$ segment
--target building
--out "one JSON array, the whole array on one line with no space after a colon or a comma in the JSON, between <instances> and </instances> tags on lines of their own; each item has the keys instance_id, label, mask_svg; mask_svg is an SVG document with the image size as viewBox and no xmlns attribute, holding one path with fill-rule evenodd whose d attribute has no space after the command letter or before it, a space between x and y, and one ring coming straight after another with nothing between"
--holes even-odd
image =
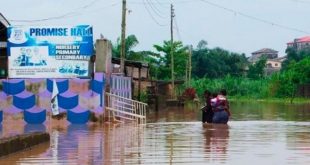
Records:
<instances>
[{"instance_id":1,"label":"building","mask_svg":"<svg viewBox=\"0 0 310 165\"><path fill-rule=\"evenodd\" d=\"M278 51L273 50L273 49L268 48L265 48L261 49L252 53L252 55L249 59L249 62L254 63L259 60L259 59L264 57L265 58L270 59L274 59L278 58Z\"/></svg>"},{"instance_id":2,"label":"building","mask_svg":"<svg viewBox=\"0 0 310 165\"><path fill-rule=\"evenodd\" d=\"M282 66L282 62L278 59L267 59L266 64L265 71L266 75L271 75L272 73L280 71Z\"/></svg>"},{"instance_id":3,"label":"building","mask_svg":"<svg viewBox=\"0 0 310 165\"><path fill-rule=\"evenodd\" d=\"M266 58L266 64L265 71L266 75L271 75L272 73L280 71L282 66L282 62L286 59L286 56L282 57L278 57L278 51L268 48L265 48L261 49L252 53L252 56L248 59L251 64L253 64L255 63L262 58Z\"/></svg>"},{"instance_id":4,"label":"building","mask_svg":"<svg viewBox=\"0 0 310 165\"><path fill-rule=\"evenodd\" d=\"M7 77L7 58L7 29L10 25L7 19L0 13L0 78L3 78Z\"/></svg>"},{"instance_id":5,"label":"building","mask_svg":"<svg viewBox=\"0 0 310 165\"><path fill-rule=\"evenodd\" d=\"M149 80L149 67L148 63L136 61L125 60L125 75L131 77L132 77L133 85L132 83L133 96L137 97L139 101L141 98L141 93L147 89L147 86L151 86L151 82ZM120 60L121 59L112 57L112 73L116 74L119 73L120 73Z\"/></svg>"},{"instance_id":6,"label":"building","mask_svg":"<svg viewBox=\"0 0 310 165\"><path fill-rule=\"evenodd\" d=\"M125 60L125 68L126 76L128 76L132 77L132 78L137 80L139 79L143 80L147 80L149 77L149 68L148 63L136 61ZM120 59L118 58L112 57L112 73L120 73Z\"/></svg>"},{"instance_id":7,"label":"building","mask_svg":"<svg viewBox=\"0 0 310 165\"><path fill-rule=\"evenodd\" d=\"M310 36L306 36L304 37L295 39L294 41L287 43L287 47L289 48L293 48L297 50L298 51L302 50L303 49L310 49Z\"/></svg>"}]
</instances>

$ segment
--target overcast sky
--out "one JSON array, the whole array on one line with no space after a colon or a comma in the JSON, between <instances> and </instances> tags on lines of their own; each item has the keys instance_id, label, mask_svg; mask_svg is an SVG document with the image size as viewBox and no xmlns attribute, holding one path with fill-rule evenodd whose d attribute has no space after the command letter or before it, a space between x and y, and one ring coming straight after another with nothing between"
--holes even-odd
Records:
<instances>
[{"instance_id":1,"label":"overcast sky","mask_svg":"<svg viewBox=\"0 0 310 165\"><path fill-rule=\"evenodd\" d=\"M140 43L135 50L153 50L153 44L162 43L163 40L170 40L170 3L174 3L175 13L174 35L176 40L182 40L184 45L193 44L195 48L197 44L201 39L206 40L211 48L216 47L220 47L232 51L240 53L244 53L248 56L254 51L263 48L271 48L279 51L279 55L283 57L286 47L286 43L296 38L310 35L310 0L127 0L128 15L127 16L127 34L135 34ZM50 26L69 25L88 24L93 25L94 31L94 39L99 38L101 34L113 42L115 42L121 31L121 0L0 0L2 2L0 6L0 12L10 21L11 25L31 25ZM30 22L22 22L26 20L35 20Z\"/></svg>"}]
</instances>

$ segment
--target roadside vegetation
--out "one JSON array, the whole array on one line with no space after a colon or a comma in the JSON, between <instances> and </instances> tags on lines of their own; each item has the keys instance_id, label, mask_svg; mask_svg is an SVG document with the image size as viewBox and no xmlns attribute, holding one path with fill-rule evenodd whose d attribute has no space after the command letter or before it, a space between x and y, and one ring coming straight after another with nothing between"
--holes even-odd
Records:
<instances>
[{"instance_id":1,"label":"roadside vegetation","mask_svg":"<svg viewBox=\"0 0 310 165\"><path fill-rule=\"evenodd\" d=\"M298 98L297 91L300 86L310 83L310 50L306 49L301 51L297 51L292 48L286 49L287 59L283 63L282 70L269 76L265 76L266 59L262 58L254 64L249 63L245 54L236 53L220 48L209 48L207 41L202 40L198 44L192 51L191 59L192 63L191 73L192 77L191 82L178 87L177 92L178 95L186 94L187 88L194 89L196 95L202 97L203 92L207 89L212 92L216 92L223 88L227 90L229 95L232 99L253 100L287 101L292 102L296 99L298 101L307 101L307 98ZM175 68L174 74L176 80L186 80L188 73L189 67L188 63L189 59L189 51L188 46L183 45L182 41L175 41L172 46L171 41L164 41L160 44L154 44L154 51L134 51L135 46L139 43L135 35L129 35L126 40L126 59L130 60L148 62L150 67L150 75L153 80L165 80L169 81L171 78L171 50L173 45L174 63ZM113 57L119 57L120 44L119 39L113 46Z\"/></svg>"}]
</instances>

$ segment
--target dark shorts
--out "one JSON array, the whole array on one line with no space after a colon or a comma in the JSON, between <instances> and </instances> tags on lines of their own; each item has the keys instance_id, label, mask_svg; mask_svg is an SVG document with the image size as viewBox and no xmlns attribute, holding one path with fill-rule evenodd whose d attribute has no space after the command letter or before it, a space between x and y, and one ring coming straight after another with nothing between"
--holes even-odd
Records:
<instances>
[{"instance_id":1,"label":"dark shorts","mask_svg":"<svg viewBox=\"0 0 310 165\"><path fill-rule=\"evenodd\" d=\"M213 123L217 123L226 124L228 121L229 117L227 112L223 110L222 111L218 111L214 112L213 118L212 121Z\"/></svg>"},{"instance_id":2,"label":"dark shorts","mask_svg":"<svg viewBox=\"0 0 310 165\"><path fill-rule=\"evenodd\" d=\"M202 111L202 121L203 123L207 122L208 123L212 123L213 117L213 111L212 110L207 108L208 107L205 107L201 109Z\"/></svg>"}]
</instances>

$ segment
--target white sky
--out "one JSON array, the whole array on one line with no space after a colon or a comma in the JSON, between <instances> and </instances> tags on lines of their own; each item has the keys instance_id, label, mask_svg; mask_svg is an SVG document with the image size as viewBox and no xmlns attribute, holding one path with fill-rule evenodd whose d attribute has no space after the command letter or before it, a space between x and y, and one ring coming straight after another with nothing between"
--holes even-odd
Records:
<instances>
[{"instance_id":1,"label":"white sky","mask_svg":"<svg viewBox=\"0 0 310 165\"><path fill-rule=\"evenodd\" d=\"M209 47L220 47L235 52L244 53L248 56L252 52L262 48L271 48L279 51L279 55L283 57L286 46L286 43L296 38L310 35L310 0L127 0L127 7L130 12L127 16L127 34L135 34L140 43L135 50L153 50L153 44L161 44L163 40L170 40L170 2L174 3L176 18L175 31L174 35L176 40L182 40L185 45L192 44L196 47L197 43L203 39L209 42ZM122 0L0 0L0 12L9 20L12 25L32 25L49 26L89 24L94 26L94 39L99 38L101 34L113 42L120 36L121 28L121 4ZM33 22L20 22L12 20L33 20L50 18L59 17L45 21ZM258 21L252 18L242 16L242 14L253 17L264 21ZM210 2L226 9L217 7L205 2ZM284 25L286 28L282 28L276 25ZM292 28L298 30L291 30L287 28ZM154 18L153 20L149 12Z\"/></svg>"}]
</instances>

